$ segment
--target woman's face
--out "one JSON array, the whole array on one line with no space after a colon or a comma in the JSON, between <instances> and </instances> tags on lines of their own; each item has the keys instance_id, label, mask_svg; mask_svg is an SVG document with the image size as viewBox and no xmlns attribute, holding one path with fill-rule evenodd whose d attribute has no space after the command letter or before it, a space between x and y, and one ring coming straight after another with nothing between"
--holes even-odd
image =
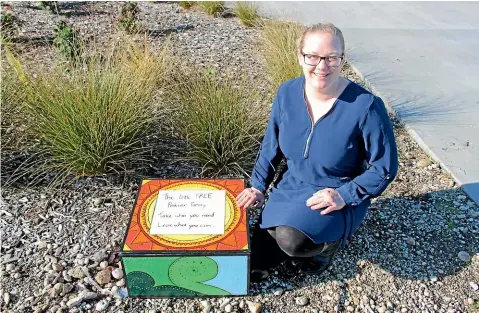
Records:
<instances>
[{"instance_id":1,"label":"woman's face","mask_svg":"<svg viewBox=\"0 0 479 313\"><path fill-rule=\"evenodd\" d=\"M326 90L331 86L335 84L339 77L343 63L341 57L343 54L339 38L329 33L321 33L313 33L306 35L303 48L298 55L299 62L302 67L307 84L318 90ZM329 57L324 60L318 57Z\"/></svg>"}]
</instances>

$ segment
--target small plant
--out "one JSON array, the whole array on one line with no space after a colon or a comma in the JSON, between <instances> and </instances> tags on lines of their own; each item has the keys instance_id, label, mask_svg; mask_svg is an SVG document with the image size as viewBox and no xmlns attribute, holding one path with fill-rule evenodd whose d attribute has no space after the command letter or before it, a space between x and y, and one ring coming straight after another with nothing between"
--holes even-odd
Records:
<instances>
[{"instance_id":1,"label":"small plant","mask_svg":"<svg viewBox=\"0 0 479 313\"><path fill-rule=\"evenodd\" d=\"M253 27L257 25L260 18L260 16L258 13L257 8L254 4L246 2L239 2L235 8L234 11L235 15L239 18L242 24L247 27Z\"/></svg>"},{"instance_id":2,"label":"small plant","mask_svg":"<svg viewBox=\"0 0 479 313\"><path fill-rule=\"evenodd\" d=\"M196 162L202 166L203 172L216 177L223 175L248 175L253 165L265 127L268 116L269 107L262 103L260 94L247 81L241 74L221 76L215 70L195 68L194 66L175 67L168 79L170 86L167 90L167 95L176 111L176 124L181 135L187 142L189 147L187 156L188 160Z\"/></svg>"},{"instance_id":3,"label":"small plant","mask_svg":"<svg viewBox=\"0 0 479 313\"><path fill-rule=\"evenodd\" d=\"M14 37L16 30L16 19L12 12L12 7L13 6L9 5L2 10L1 15L1 29L2 43L7 42L8 42Z\"/></svg>"},{"instance_id":4,"label":"small plant","mask_svg":"<svg viewBox=\"0 0 479 313\"><path fill-rule=\"evenodd\" d=\"M138 24L137 25L139 10L138 6L136 2L125 2L121 7L120 15L117 20L117 27L128 34L132 34L139 31L142 25Z\"/></svg>"},{"instance_id":5,"label":"small plant","mask_svg":"<svg viewBox=\"0 0 479 313\"><path fill-rule=\"evenodd\" d=\"M54 14L58 14L60 10L58 5L58 1L39 1L39 7L45 10L49 10L50 12Z\"/></svg>"},{"instance_id":6,"label":"small plant","mask_svg":"<svg viewBox=\"0 0 479 313\"><path fill-rule=\"evenodd\" d=\"M297 41L301 35L303 29L302 25L293 22L269 21L263 25L262 32L262 52L267 65L267 69L274 91L278 88L280 84L288 80L298 77L302 75L302 70L298 62L297 55Z\"/></svg>"},{"instance_id":7,"label":"small plant","mask_svg":"<svg viewBox=\"0 0 479 313\"><path fill-rule=\"evenodd\" d=\"M192 7L195 3L194 1L179 1L179 5L184 9L188 9Z\"/></svg>"},{"instance_id":8,"label":"small plant","mask_svg":"<svg viewBox=\"0 0 479 313\"><path fill-rule=\"evenodd\" d=\"M204 1L200 2L200 4L203 9L203 11L209 15L216 16L224 11L224 2L222 1Z\"/></svg>"},{"instance_id":9,"label":"small plant","mask_svg":"<svg viewBox=\"0 0 479 313\"><path fill-rule=\"evenodd\" d=\"M64 58L73 63L73 64L77 62L81 54L81 45L78 33L65 21L61 20L55 25L53 30L54 34L53 44L54 46Z\"/></svg>"}]
</instances>

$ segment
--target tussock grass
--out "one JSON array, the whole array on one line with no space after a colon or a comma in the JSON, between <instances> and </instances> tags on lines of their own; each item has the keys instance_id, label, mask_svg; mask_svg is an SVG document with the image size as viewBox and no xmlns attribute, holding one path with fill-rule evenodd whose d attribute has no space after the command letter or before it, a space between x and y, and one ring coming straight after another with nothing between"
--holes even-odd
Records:
<instances>
[{"instance_id":1,"label":"tussock grass","mask_svg":"<svg viewBox=\"0 0 479 313\"><path fill-rule=\"evenodd\" d=\"M303 26L297 23L292 22L272 21L264 22L261 32L262 53L267 65L267 69L273 89L276 90L280 84L288 80L298 77L302 75L302 71L297 58L297 42L303 30Z\"/></svg>"},{"instance_id":2,"label":"tussock grass","mask_svg":"<svg viewBox=\"0 0 479 313\"><path fill-rule=\"evenodd\" d=\"M249 84L245 78L237 73L223 77L210 70L206 70L189 66L183 66L172 71L169 76L170 87L166 90L176 110L176 117L179 133L188 142L189 148L187 159L196 162L202 166L202 172L215 177L227 175L248 175L253 165L267 121L269 106L262 104L260 93Z\"/></svg>"},{"instance_id":3,"label":"tussock grass","mask_svg":"<svg viewBox=\"0 0 479 313\"><path fill-rule=\"evenodd\" d=\"M247 27L253 27L259 24L260 18L260 16L257 10L257 8L253 3L249 2L239 2L234 9L234 13L240 20L243 25Z\"/></svg>"},{"instance_id":4,"label":"tussock grass","mask_svg":"<svg viewBox=\"0 0 479 313\"><path fill-rule=\"evenodd\" d=\"M198 2L198 3L201 7L203 11L209 15L215 16L219 13L223 12L224 10L224 2L222 1L200 1L202 2Z\"/></svg>"},{"instance_id":5,"label":"tussock grass","mask_svg":"<svg viewBox=\"0 0 479 313\"><path fill-rule=\"evenodd\" d=\"M75 176L96 175L126 168L131 161L140 159L149 149L145 139L155 120L153 105L157 99L158 87L163 83L164 65L164 52L159 56L151 55L146 48L142 49L129 41L124 40L117 44L109 52L82 59L82 63L66 72L60 65L49 70L36 71L37 77L26 71L13 53L7 50L6 55L10 65L14 68L26 96L24 110L33 123L29 126L30 132L40 143L36 161L30 165L27 171L34 171L36 177L57 173L52 184L63 183L67 176Z\"/></svg>"}]
</instances>

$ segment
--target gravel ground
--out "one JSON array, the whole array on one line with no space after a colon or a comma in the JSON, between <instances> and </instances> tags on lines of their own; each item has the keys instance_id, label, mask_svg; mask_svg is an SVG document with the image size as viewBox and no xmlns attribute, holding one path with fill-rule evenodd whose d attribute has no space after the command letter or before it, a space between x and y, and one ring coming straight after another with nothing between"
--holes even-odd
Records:
<instances>
[{"instance_id":1,"label":"gravel ground","mask_svg":"<svg viewBox=\"0 0 479 313\"><path fill-rule=\"evenodd\" d=\"M278 266L263 283L251 284L251 296L245 297L190 299L153 299L145 300L124 298L124 287L120 269L111 280L97 274L105 268L112 271L119 267L118 252L138 188L139 177L134 175L114 175L81 179L63 189L48 189L42 186L28 187L19 185L2 188L1 226L1 308L3 312L215 312L388 312L479 312L479 209L438 165L431 161L395 120L395 130L399 149L400 165L398 176L385 193L374 201L365 222L346 249L341 251L330 270L320 276L304 276L288 263ZM152 42L160 48L168 32L172 32L172 51L178 56L194 60L197 64L216 66L220 70L247 70L260 89L266 86L264 66L257 52L258 29L244 29L236 18L213 18L195 10L185 11L174 3L140 2L141 22L150 30ZM20 45L22 56L32 60L51 58L51 52L41 41L52 36L53 21L65 17L87 36L115 37L112 26L120 6L117 2L97 3L77 2L63 3L61 17L34 8L36 3L13 3L13 10L22 23L19 34L31 43ZM146 173L158 177L199 177L200 169L193 164L170 163L183 152L181 143L157 138L168 153L159 153ZM15 158L2 150L2 173L17 165ZM343 74L356 82L360 79L347 67Z\"/></svg>"}]
</instances>

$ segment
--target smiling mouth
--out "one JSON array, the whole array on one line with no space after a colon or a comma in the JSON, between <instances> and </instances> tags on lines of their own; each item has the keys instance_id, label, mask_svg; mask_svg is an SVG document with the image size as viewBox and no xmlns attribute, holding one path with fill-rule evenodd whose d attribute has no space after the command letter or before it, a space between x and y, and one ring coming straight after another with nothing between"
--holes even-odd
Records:
<instances>
[{"instance_id":1,"label":"smiling mouth","mask_svg":"<svg viewBox=\"0 0 479 313\"><path fill-rule=\"evenodd\" d=\"M326 74L322 74L316 73L313 72L314 75L318 77L324 78L330 75L330 73Z\"/></svg>"}]
</instances>

